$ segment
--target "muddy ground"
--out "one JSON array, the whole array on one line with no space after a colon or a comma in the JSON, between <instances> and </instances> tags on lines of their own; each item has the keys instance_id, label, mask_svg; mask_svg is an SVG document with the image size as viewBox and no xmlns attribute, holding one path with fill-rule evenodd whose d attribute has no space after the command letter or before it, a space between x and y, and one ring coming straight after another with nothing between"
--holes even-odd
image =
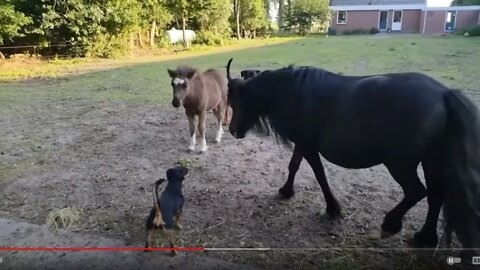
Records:
<instances>
[{"instance_id":1,"label":"muddy ground","mask_svg":"<svg viewBox=\"0 0 480 270\"><path fill-rule=\"evenodd\" d=\"M371 269L375 268L420 269L445 267L443 253L432 258L430 253L406 250L409 238L423 223L426 212L425 199L406 215L402 233L386 240L379 240L379 228L384 216L401 198L402 192L383 166L360 170L343 169L324 160L326 173L333 191L343 207L344 218L332 221L324 217L325 205L322 193L311 170L304 160L295 182L296 196L288 201L278 200L275 195L286 179L291 151L279 145L271 138L261 138L251 135L241 141L226 133L221 144L215 144L214 116L208 115L207 154L188 153L188 123L183 111L167 107L142 106L120 102L98 103L82 99L47 100L41 102L17 106L0 115L0 199L0 217L43 225L51 209L69 207L82 208L83 214L76 232L121 240L131 246L142 246L144 241L144 222L151 205L150 187L155 180L164 176L166 169L178 163L188 165L192 172L184 184L185 203L183 221L184 228L178 239L180 246L309 248L320 247L325 249L307 252L267 251L208 251L204 256L265 268L311 269L320 267L324 269ZM469 94L479 103L480 96Z\"/></svg>"}]
</instances>

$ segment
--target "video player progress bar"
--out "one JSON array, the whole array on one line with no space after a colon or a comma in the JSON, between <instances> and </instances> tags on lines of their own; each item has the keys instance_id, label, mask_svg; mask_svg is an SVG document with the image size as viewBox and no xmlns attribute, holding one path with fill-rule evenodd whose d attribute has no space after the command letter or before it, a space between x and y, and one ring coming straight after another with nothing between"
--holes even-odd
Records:
<instances>
[{"instance_id":1,"label":"video player progress bar","mask_svg":"<svg viewBox=\"0 0 480 270\"><path fill-rule=\"evenodd\" d=\"M379 252L386 251L458 251L465 250L480 251L480 249L476 249L448 248L335 248L329 247L321 248L323 247L311 248L237 248L233 247L221 248L209 248L205 247L204 250L209 251L282 251L293 252L316 251L375 251Z\"/></svg>"}]
</instances>

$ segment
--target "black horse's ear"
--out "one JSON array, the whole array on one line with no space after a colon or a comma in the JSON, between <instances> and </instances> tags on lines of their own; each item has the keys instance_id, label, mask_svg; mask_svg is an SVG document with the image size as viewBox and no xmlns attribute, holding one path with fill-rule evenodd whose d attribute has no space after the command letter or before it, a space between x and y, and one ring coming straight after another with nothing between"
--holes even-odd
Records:
<instances>
[{"instance_id":1,"label":"black horse's ear","mask_svg":"<svg viewBox=\"0 0 480 270\"><path fill-rule=\"evenodd\" d=\"M168 73L171 78L177 77L175 76L177 75L175 70L172 70L167 68Z\"/></svg>"}]
</instances>

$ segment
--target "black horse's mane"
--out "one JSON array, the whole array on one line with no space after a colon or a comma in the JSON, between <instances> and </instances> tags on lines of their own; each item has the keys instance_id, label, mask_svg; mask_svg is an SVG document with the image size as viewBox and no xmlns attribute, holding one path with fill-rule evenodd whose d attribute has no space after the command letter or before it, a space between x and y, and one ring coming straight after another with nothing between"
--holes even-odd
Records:
<instances>
[{"instance_id":1,"label":"black horse's mane","mask_svg":"<svg viewBox=\"0 0 480 270\"><path fill-rule=\"evenodd\" d=\"M287 95L286 91L296 91L305 85L310 84L314 81L320 82L333 79L342 76L323 69L310 66L303 66L289 65L276 70L265 70L244 84L245 90L249 92L248 97L261 97L259 98L252 98L247 101L251 104L252 113L256 113L255 120L252 130L258 135L264 135L268 136L273 135L277 143L287 146L289 148L294 147L289 137L293 131L288 126L290 122L279 120L281 119L267 110L275 106L272 96L272 90L275 89L275 97L285 98ZM292 84L290 88L284 84L286 80Z\"/></svg>"}]
</instances>

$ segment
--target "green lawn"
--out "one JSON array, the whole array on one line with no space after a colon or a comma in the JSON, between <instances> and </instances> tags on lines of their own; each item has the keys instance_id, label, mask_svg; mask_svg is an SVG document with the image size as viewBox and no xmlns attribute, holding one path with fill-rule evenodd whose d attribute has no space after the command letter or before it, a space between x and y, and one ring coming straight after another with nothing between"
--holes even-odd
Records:
<instances>
[{"instance_id":1,"label":"green lawn","mask_svg":"<svg viewBox=\"0 0 480 270\"><path fill-rule=\"evenodd\" d=\"M99 101L118 100L142 103L166 104L170 97L170 87L166 68L184 64L190 65L203 69L210 67L223 68L230 57L234 57L233 71L237 73L243 68L262 68L269 69L278 68L289 64L312 65L336 72L355 75L389 72L416 71L428 74L452 87L475 91L480 89L480 73L478 69L480 61L480 39L459 37L425 37L414 35L399 35L395 36L338 36L297 39L290 38L242 42L222 48L180 53L174 55L127 58L116 60L60 60L43 63L32 64L27 73L22 73L25 67L0 68L0 92L0 105L26 104L28 100L33 101L37 98L54 98L61 97L94 99ZM16 82L5 82L13 79L24 79Z\"/></svg>"}]
</instances>

